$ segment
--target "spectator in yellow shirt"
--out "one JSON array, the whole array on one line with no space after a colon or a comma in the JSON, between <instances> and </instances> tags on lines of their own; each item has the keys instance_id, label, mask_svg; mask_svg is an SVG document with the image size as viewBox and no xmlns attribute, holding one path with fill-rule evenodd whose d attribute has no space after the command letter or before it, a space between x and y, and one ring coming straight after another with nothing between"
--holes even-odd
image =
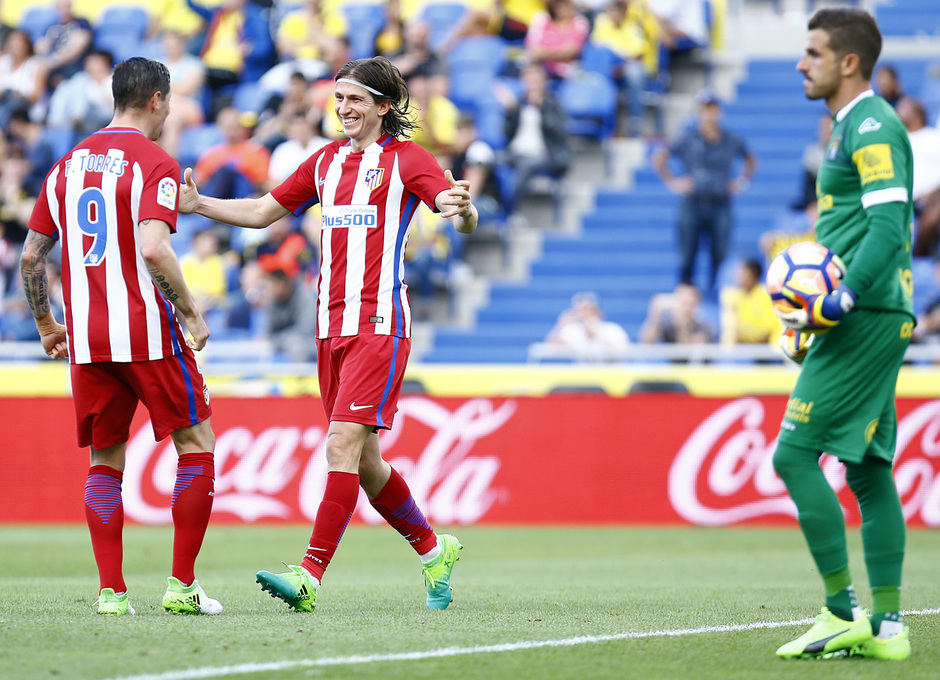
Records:
<instances>
[{"instance_id":1,"label":"spectator in yellow shirt","mask_svg":"<svg viewBox=\"0 0 940 680\"><path fill-rule=\"evenodd\" d=\"M771 343L775 345L784 328L773 310L772 302L763 282L763 267L758 259L749 258L742 261L738 270L738 281L736 286L723 288L720 295L721 321L721 344L756 343Z\"/></svg>"},{"instance_id":2,"label":"spectator in yellow shirt","mask_svg":"<svg viewBox=\"0 0 940 680\"><path fill-rule=\"evenodd\" d=\"M195 298L201 312L205 315L222 306L227 296L227 278L226 263L220 251L219 237L213 228L205 228L193 234L191 250L180 258L180 266L184 277Z\"/></svg>"},{"instance_id":3,"label":"spectator in yellow shirt","mask_svg":"<svg viewBox=\"0 0 940 680\"><path fill-rule=\"evenodd\" d=\"M645 0L613 0L602 13L597 16L589 41L597 47L606 48L622 60L611 74L621 93L621 112L628 115L625 133L632 135L641 133L644 114L643 92L650 90L648 82L658 77L661 33L658 21ZM656 134L661 133L661 115L656 111ZM655 106L659 101L652 101Z\"/></svg>"},{"instance_id":4,"label":"spectator in yellow shirt","mask_svg":"<svg viewBox=\"0 0 940 680\"><path fill-rule=\"evenodd\" d=\"M331 9L324 7L322 0L305 0L298 9L288 12L277 27L276 42L278 55L281 61L323 59L326 43L345 37L349 29L342 11L337 7Z\"/></svg>"}]
</instances>

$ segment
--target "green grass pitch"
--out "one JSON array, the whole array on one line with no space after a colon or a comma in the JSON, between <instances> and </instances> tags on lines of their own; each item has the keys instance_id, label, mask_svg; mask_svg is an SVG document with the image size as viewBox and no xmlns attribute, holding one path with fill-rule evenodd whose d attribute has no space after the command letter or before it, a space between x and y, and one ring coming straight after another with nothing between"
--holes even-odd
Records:
<instances>
[{"instance_id":1,"label":"green grass pitch","mask_svg":"<svg viewBox=\"0 0 940 680\"><path fill-rule=\"evenodd\" d=\"M398 535L387 528L350 528L327 575L315 614L298 614L259 590L253 575L258 569L281 570L281 561L296 563L302 555L310 527L211 527L196 569L201 584L226 607L218 618L165 615L159 605L170 567L171 529L133 526L125 530L125 574L137 617L110 618L96 615L97 576L85 527L0 527L0 677L9 680L101 680L119 678L158 680L225 677L271 680L295 678L468 679L691 679L937 678L940 666L940 534L929 530L909 531L903 602L911 632L914 655L904 664L866 660L782 661L773 655L777 646L803 632L808 625L789 623L812 618L822 604L822 586L797 529L737 528L452 528L465 547L453 576L455 602L444 612L426 611L419 561ZM863 607L871 604L857 530L850 533L851 564Z\"/></svg>"}]
</instances>

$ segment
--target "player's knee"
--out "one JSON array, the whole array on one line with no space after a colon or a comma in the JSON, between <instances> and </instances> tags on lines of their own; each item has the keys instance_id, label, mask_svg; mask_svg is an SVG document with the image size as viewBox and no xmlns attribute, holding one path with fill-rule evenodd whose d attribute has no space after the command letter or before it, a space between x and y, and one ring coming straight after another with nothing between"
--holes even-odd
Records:
<instances>
[{"instance_id":1,"label":"player's knee","mask_svg":"<svg viewBox=\"0 0 940 680\"><path fill-rule=\"evenodd\" d=\"M819 454L803 448L785 444L778 442L772 461L774 469L780 478L787 484L796 476L800 474L801 470L810 465L818 467Z\"/></svg>"}]
</instances>

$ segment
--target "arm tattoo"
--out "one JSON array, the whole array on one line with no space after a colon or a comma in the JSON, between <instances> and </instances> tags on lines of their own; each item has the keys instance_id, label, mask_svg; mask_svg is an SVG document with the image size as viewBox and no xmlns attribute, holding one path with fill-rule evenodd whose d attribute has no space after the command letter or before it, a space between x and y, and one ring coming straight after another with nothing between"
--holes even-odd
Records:
<instances>
[{"instance_id":1,"label":"arm tattoo","mask_svg":"<svg viewBox=\"0 0 940 680\"><path fill-rule=\"evenodd\" d=\"M24 293L34 318L41 318L50 312L50 305L46 267L47 257L55 243L55 239L35 231L30 230L25 241L21 257L20 268Z\"/></svg>"},{"instance_id":2,"label":"arm tattoo","mask_svg":"<svg viewBox=\"0 0 940 680\"><path fill-rule=\"evenodd\" d=\"M152 266L147 269L163 294L170 302L175 304L179 296L166 278L156 266ZM150 224L152 220L148 218L140 221L139 226L145 226Z\"/></svg>"},{"instance_id":3,"label":"arm tattoo","mask_svg":"<svg viewBox=\"0 0 940 680\"><path fill-rule=\"evenodd\" d=\"M149 267L148 269L150 274L163 294L170 302L175 304L179 296L171 285L157 267Z\"/></svg>"}]
</instances>

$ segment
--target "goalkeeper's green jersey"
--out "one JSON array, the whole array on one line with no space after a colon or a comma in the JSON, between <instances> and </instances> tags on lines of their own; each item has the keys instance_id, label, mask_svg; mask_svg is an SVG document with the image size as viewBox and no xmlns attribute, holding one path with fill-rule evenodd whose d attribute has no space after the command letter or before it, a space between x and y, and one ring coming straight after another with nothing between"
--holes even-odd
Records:
<instances>
[{"instance_id":1,"label":"goalkeeper's green jersey","mask_svg":"<svg viewBox=\"0 0 940 680\"><path fill-rule=\"evenodd\" d=\"M906 129L891 106L882 98L867 90L835 114L831 139L817 178L818 215L816 223L816 237L819 242L841 256L847 267L844 283L858 295L857 308L907 312L913 319L911 264L911 245L913 210L912 189L912 152Z\"/></svg>"}]
</instances>

